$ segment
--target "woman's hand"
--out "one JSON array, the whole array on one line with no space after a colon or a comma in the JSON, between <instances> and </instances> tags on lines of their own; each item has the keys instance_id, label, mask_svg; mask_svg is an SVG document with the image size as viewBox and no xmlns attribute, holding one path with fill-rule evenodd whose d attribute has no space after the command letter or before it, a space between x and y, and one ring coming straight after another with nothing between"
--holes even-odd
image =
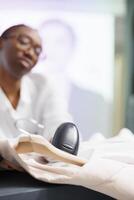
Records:
<instances>
[{"instance_id":1,"label":"woman's hand","mask_svg":"<svg viewBox=\"0 0 134 200\"><path fill-rule=\"evenodd\" d=\"M21 167L7 160L3 159L0 163L0 168L8 170L14 170L21 171L21 172L25 170Z\"/></svg>"}]
</instances>

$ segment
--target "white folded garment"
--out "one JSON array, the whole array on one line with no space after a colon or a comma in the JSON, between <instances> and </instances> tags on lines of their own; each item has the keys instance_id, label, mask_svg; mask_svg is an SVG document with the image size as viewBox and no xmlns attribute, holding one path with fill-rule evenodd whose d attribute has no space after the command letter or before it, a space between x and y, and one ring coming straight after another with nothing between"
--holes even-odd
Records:
<instances>
[{"instance_id":1,"label":"white folded garment","mask_svg":"<svg viewBox=\"0 0 134 200\"><path fill-rule=\"evenodd\" d=\"M114 198L122 200L134 200L134 137L132 133L127 129L123 129L117 136L107 139L99 134L95 137L91 138L89 141L81 143L80 146L79 155L84 158L87 158L88 160L86 164L82 166L78 166L61 162L52 162L46 163L44 159L45 155L33 154L34 153L26 154L17 154L13 147L15 145L19 142L20 138L23 138L23 134L14 140L0 140L0 152L4 158L10 161L18 164L24 168L27 172L37 179L47 182L51 183L80 185L103 193L113 197ZM33 137L38 137L37 135Z\"/></svg>"}]
</instances>

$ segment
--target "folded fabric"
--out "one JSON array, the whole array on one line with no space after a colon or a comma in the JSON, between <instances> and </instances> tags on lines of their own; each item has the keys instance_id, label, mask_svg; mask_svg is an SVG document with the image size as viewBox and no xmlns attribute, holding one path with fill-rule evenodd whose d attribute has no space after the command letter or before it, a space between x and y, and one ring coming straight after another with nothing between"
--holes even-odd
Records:
<instances>
[{"instance_id":1,"label":"folded fabric","mask_svg":"<svg viewBox=\"0 0 134 200\"><path fill-rule=\"evenodd\" d=\"M89 160L82 166L79 166L72 164L50 160L44 155L40 155L36 153L22 154L17 154L14 148L18 143L24 136L22 135L14 140L0 140L0 152L3 157L8 160L22 167L30 174L37 179L50 183L67 184L80 185L84 187L89 188L101 192L110 196L116 199L125 200L134 200L134 137L132 133L127 129L123 129L117 136L107 139L100 135L92 138L88 141L80 144L79 156L81 156ZM32 137L38 137L37 135ZM50 162L46 162L47 159Z\"/></svg>"}]
</instances>

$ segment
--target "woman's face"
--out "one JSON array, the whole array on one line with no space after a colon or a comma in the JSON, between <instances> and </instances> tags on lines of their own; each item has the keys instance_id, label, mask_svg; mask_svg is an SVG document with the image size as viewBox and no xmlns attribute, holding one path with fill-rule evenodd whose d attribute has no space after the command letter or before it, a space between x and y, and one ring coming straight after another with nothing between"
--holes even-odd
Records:
<instances>
[{"instance_id":1,"label":"woman's face","mask_svg":"<svg viewBox=\"0 0 134 200\"><path fill-rule=\"evenodd\" d=\"M37 62L42 49L41 44L41 40L39 36L37 31L27 27L21 27L23 28L19 28L9 33L9 35L5 38L1 39L0 55L1 61L0 60L0 65L11 74L14 78L19 79L24 75L28 73L34 67Z\"/></svg>"}]
</instances>

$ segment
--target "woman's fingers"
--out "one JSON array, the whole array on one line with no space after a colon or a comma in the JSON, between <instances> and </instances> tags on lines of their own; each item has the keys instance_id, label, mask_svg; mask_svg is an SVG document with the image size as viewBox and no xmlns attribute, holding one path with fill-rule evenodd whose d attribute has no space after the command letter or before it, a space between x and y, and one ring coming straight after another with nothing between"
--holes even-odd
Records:
<instances>
[{"instance_id":1,"label":"woman's fingers","mask_svg":"<svg viewBox=\"0 0 134 200\"><path fill-rule=\"evenodd\" d=\"M11 162L4 159L2 162L1 160L0 167L8 170L15 170L20 171L24 171L24 169L23 168L12 163Z\"/></svg>"}]
</instances>

